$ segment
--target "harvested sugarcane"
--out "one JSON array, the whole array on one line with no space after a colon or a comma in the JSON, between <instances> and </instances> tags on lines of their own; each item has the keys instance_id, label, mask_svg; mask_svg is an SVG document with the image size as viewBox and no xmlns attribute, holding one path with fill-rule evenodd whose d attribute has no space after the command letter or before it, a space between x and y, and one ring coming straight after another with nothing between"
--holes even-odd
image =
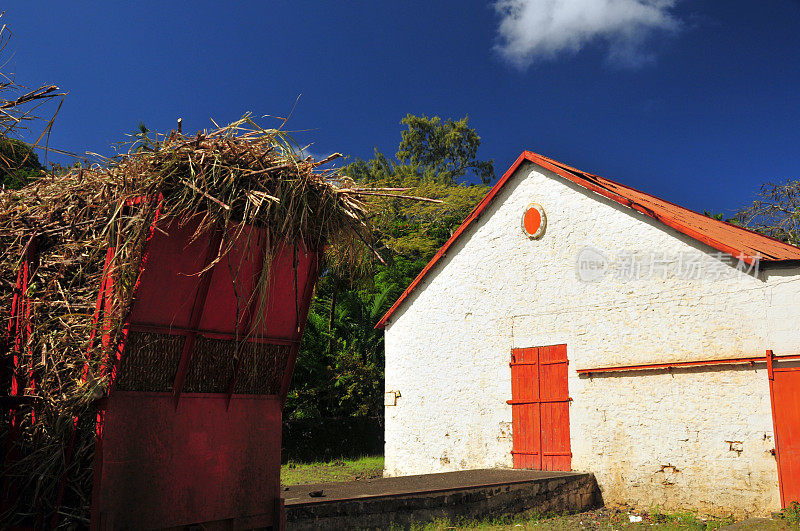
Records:
<instances>
[{"instance_id":1,"label":"harvested sugarcane","mask_svg":"<svg viewBox=\"0 0 800 531\"><path fill-rule=\"evenodd\" d=\"M104 160L91 168L76 168L63 173L46 173L23 189L0 191L0 281L2 308L10 308L15 295L20 295L18 272L27 267L24 288L29 310L3 322L4 330L23 330L16 338L6 334L0 352L6 368L12 371L13 389L2 391L19 399L12 422L3 424L0 443L5 449L3 478L17 490L14 505L6 508L0 520L14 524L48 519L66 526L88 524L96 400L104 394L109 382L111 352L120 344L123 326L131 308L151 232L162 229L155 219L170 219L195 228L194 238L202 238L215 231L235 235L252 225L265 230L271 243L265 261L282 242L301 242L308 250L336 249L337 254L357 261L370 246L371 236L368 223L369 201L375 197L424 199L402 195L403 189L360 188L336 171L319 167L340 157L337 153L319 162L300 156L300 150L281 129L263 129L247 115L233 124L188 136L175 131L155 139L139 138L124 156ZM105 311L104 342L93 341L98 325L94 311L98 288L106 275L114 277L112 304ZM231 250L235 237L222 238L213 264L224 258ZM262 275L258 281L264 289L269 279Z\"/></svg>"}]
</instances>

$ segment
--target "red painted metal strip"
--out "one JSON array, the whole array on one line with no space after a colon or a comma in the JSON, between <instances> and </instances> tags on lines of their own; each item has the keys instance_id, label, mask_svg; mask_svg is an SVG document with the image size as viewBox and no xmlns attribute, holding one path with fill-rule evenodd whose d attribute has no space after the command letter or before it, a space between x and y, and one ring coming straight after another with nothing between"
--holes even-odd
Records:
<instances>
[{"instance_id":1,"label":"red painted metal strip","mask_svg":"<svg viewBox=\"0 0 800 531\"><path fill-rule=\"evenodd\" d=\"M105 407L98 411L96 429L96 439L94 451L93 465L93 484L90 511L90 531L100 531L100 508L102 505L101 484L103 465L103 439L102 435L103 427L103 414Z\"/></svg>"},{"instance_id":2,"label":"red painted metal strip","mask_svg":"<svg viewBox=\"0 0 800 531\"><path fill-rule=\"evenodd\" d=\"M574 400L569 397L564 399L554 399L532 400L507 400L506 403L512 405L536 404L549 403L559 403L570 402Z\"/></svg>"},{"instance_id":3,"label":"red painted metal strip","mask_svg":"<svg viewBox=\"0 0 800 531\"><path fill-rule=\"evenodd\" d=\"M563 364L567 364L569 363L567 359L560 359L558 360L543 361L542 360L541 365L552 365Z\"/></svg>"},{"instance_id":4,"label":"red painted metal strip","mask_svg":"<svg viewBox=\"0 0 800 531\"><path fill-rule=\"evenodd\" d=\"M24 395L26 387L35 385L32 370L28 375L28 382L24 381L19 371L22 360L22 353L27 345L28 354L32 356L28 341L32 333L30 318L31 303L27 293L28 288L38 255L38 238L34 233L26 244L22 261L18 272L15 292L12 302L12 316L9 322L9 335L14 335L13 364L11 376L10 396ZM12 424L16 424L17 420L15 415L12 419Z\"/></svg>"},{"instance_id":5,"label":"red painted metal strip","mask_svg":"<svg viewBox=\"0 0 800 531\"><path fill-rule=\"evenodd\" d=\"M243 361L243 356L241 352L237 352L238 358L229 382L227 390L226 410L229 408L231 403L238 377Z\"/></svg>"},{"instance_id":6,"label":"red painted metal strip","mask_svg":"<svg viewBox=\"0 0 800 531\"><path fill-rule=\"evenodd\" d=\"M509 366L514 367L514 366L533 365L538 365L538 362L532 361L528 362L513 362L509 363Z\"/></svg>"},{"instance_id":7,"label":"red painted metal strip","mask_svg":"<svg viewBox=\"0 0 800 531\"><path fill-rule=\"evenodd\" d=\"M259 297L253 297L245 309L245 314L240 321L235 323L235 334L224 334L230 337L224 339L238 341L240 337L246 337L253 329L253 320L260 305L261 301ZM227 388L227 394L226 411L230 406L243 361L243 354L239 349L237 352L237 360ZM268 239L266 243L265 253L269 252L270 241ZM242 346L240 342L238 349Z\"/></svg>"},{"instance_id":8,"label":"red painted metal strip","mask_svg":"<svg viewBox=\"0 0 800 531\"><path fill-rule=\"evenodd\" d=\"M110 277L110 268L111 262L115 254L115 248L109 247L106 253L103 269L103 274L101 283L96 302L95 310L92 321L92 327L90 332L86 356L87 356L86 362L83 370L82 381L85 381L88 375L90 359L92 352L100 320L100 316L103 311L106 298L107 285Z\"/></svg>"},{"instance_id":9,"label":"red painted metal strip","mask_svg":"<svg viewBox=\"0 0 800 531\"><path fill-rule=\"evenodd\" d=\"M623 196L596 185L588 180L580 178L565 170L564 165L551 163L551 159L534 154L531 161L573 182L605 197L657 220L676 230L712 247L740 259L749 265L753 265L754 261L753 257L745 256L742 251L729 246L697 231L688 225L668 216L664 216Z\"/></svg>"},{"instance_id":10,"label":"red painted metal strip","mask_svg":"<svg viewBox=\"0 0 800 531\"><path fill-rule=\"evenodd\" d=\"M171 396L173 392L163 391L121 391L116 391L115 396L120 395L128 399L132 397L139 397L143 398L150 397L158 397ZM233 400L274 400L278 398L278 395L262 395L240 394L233 394ZM225 398L225 393L204 393L182 393L182 397L197 399L201 399L205 398L212 399L216 399ZM102 399L98 401L98 407L102 409L107 403L106 399Z\"/></svg>"},{"instance_id":11,"label":"red painted metal strip","mask_svg":"<svg viewBox=\"0 0 800 531\"><path fill-rule=\"evenodd\" d=\"M112 321L108 317L109 312L113 311L114 303L114 289L115 279L113 274L109 271L106 283L104 297L104 310L106 314L104 318L102 326L103 334L101 338L101 344L103 348L103 362L101 376L107 373L109 376L109 381L112 386L116 375L116 369L119 359L119 350L110 348L112 339L111 333L112 329Z\"/></svg>"},{"instance_id":12,"label":"red painted metal strip","mask_svg":"<svg viewBox=\"0 0 800 531\"><path fill-rule=\"evenodd\" d=\"M576 371L579 374L588 374L612 372L621 372L641 370L651 370L701 366L765 363L765 357L761 356L759 357L751 357L720 359L703 360L680 362L674 362L620 366L615 366L586 369L580 369ZM795 355L787 355L775 357L775 362L800 359L800 354Z\"/></svg>"},{"instance_id":13,"label":"red painted metal strip","mask_svg":"<svg viewBox=\"0 0 800 531\"><path fill-rule=\"evenodd\" d=\"M27 281L29 285L38 263L38 237L34 234L30 240L26 259L28 271L28 275ZM31 301L27 294L27 285L24 298L25 306L25 335L24 340L29 357L33 358L33 351L29 341L32 335L31 308ZM31 394L35 394L36 385L35 376L33 370L33 363L28 372L28 380L27 384ZM31 423L35 423L36 411L34 408L31 413Z\"/></svg>"},{"instance_id":14,"label":"red painted metal strip","mask_svg":"<svg viewBox=\"0 0 800 531\"><path fill-rule=\"evenodd\" d=\"M17 279L12 300L12 310L8 325L8 336L9 342L13 336L13 351L11 371L7 376L3 374L3 385L10 384L9 391L10 396L4 397L6 403L9 427L6 442L5 454L2 469L6 468L10 462L17 460L22 457L15 443L21 428L18 408L29 400L33 398L24 394L25 386L20 377L19 370L22 361L21 352L31 334L30 318L30 302L27 296L27 291L31 273L32 249L36 243L36 236L32 235L26 246L22 261L17 274ZM0 493L0 513L5 512L9 506L13 504L18 495L9 476L1 473L2 479L2 489ZM28 318L27 324L25 320L26 314Z\"/></svg>"},{"instance_id":15,"label":"red painted metal strip","mask_svg":"<svg viewBox=\"0 0 800 531\"><path fill-rule=\"evenodd\" d=\"M19 304L19 301L22 290L21 291L22 268L20 268L17 273L15 286L13 289L13 293L11 309L11 317L8 322L7 331L9 338L13 333L15 329L16 321L17 308Z\"/></svg>"},{"instance_id":16,"label":"red painted metal strip","mask_svg":"<svg viewBox=\"0 0 800 531\"><path fill-rule=\"evenodd\" d=\"M635 194L644 198L654 200L661 206L666 205L697 217L718 227L722 226L746 236L756 238L760 243L775 244L790 255L795 256L798 252L796 248L779 239L761 234L754 231L725 221L717 220L711 221L688 209L670 201L665 200L629 186L618 183L606 178L580 170L545 156L536 154L531 155L550 162L568 171L577 173L580 179L591 181L593 179L607 183L611 188L618 188L626 192ZM797 261L786 257L780 258L776 255L764 252L762 257L763 261L790 262ZM649 213L653 209L643 206ZM612 192L624 197L620 192Z\"/></svg>"},{"instance_id":17,"label":"red painted metal strip","mask_svg":"<svg viewBox=\"0 0 800 531\"><path fill-rule=\"evenodd\" d=\"M512 450L511 452L512 454L525 455L539 455L539 452L534 452L522 451Z\"/></svg>"},{"instance_id":18,"label":"red painted metal strip","mask_svg":"<svg viewBox=\"0 0 800 531\"><path fill-rule=\"evenodd\" d=\"M205 337L212 339L234 340L238 336L241 340L246 342L261 343L281 345L299 345L301 341L284 338L281 338L269 336L258 336L242 334L237 334L213 331L198 330L196 333Z\"/></svg>"},{"instance_id":19,"label":"red painted metal strip","mask_svg":"<svg viewBox=\"0 0 800 531\"><path fill-rule=\"evenodd\" d=\"M29 269L27 260L24 260L19 270L17 283L19 292L15 297L17 302L13 318L14 343L13 368L11 376L11 390L10 392L12 396L23 394L24 388L21 381L19 373L19 369L21 362L21 351L23 340L23 317L25 313L25 309L27 296L28 274ZM16 419L12 419L12 424L16 424Z\"/></svg>"}]
</instances>

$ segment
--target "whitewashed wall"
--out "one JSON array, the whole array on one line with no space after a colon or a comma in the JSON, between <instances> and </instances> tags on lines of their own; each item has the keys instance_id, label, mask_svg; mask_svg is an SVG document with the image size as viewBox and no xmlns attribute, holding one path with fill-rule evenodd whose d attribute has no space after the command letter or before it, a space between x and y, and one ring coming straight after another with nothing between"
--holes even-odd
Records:
<instances>
[{"instance_id":1,"label":"whitewashed wall","mask_svg":"<svg viewBox=\"0 0 800 531\"><path fill-rule=\"evenodd\" d=\"M399 391L395 406L386 406L386 476L511 466L512 447L509 361L511 348L566 343L569 361L570 423L574 470L595 472L607 503L631 503L641 507L692 508L713 513L765 514L780 508L768 385L764 364L740 368L709 368L668 372L620 373L591 378L579 377L575 370L602 366L763 355L768 347L777 353L800 353L800 269L764 269L754 277L723 268L719 278L684 279L662 275L626 282L609 274L592 284L577 280L576 257L588 245L613 258L618 252L663 253L665 257L697 257L712 262L716 251L645 216L579 187L540 167L526 163L520 169L478 221L455 245L395 314L386 329L386 391ZM532 201L542 204L548 216L547 232L541 240L529 240L520 229L521 212Z\"/></svg>"}]
</instances>

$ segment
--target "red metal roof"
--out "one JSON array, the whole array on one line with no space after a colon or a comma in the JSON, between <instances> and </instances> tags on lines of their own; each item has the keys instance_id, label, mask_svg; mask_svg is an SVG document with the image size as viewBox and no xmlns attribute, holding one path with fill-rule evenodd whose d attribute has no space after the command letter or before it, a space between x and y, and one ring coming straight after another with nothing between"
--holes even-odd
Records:
<instances>
[{"instance_id":1,"label":"red metal roof","mask_svg":"<svg viewBox=\"0 0 800 531\"><path fill-rule=\"evenodd\" d=\"M602 177L582 171L550 158L528 151L524 151L430 261L377 324L375 328L382 328L397 309L460 236L484 211L523 162L529 161L551 171L568 180L614 201L651 217L680 232L714 248L751 264L757 255L762 263L771 263L792 260L800 260L800 248L735 225L708 217L670 202Z\"/></svg>"}]
</instances>

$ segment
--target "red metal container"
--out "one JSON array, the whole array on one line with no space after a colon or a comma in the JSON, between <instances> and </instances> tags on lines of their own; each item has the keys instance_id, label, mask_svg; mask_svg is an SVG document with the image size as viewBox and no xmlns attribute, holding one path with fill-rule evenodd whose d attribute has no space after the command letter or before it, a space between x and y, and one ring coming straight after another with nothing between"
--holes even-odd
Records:
<instances>
[{"instance_id":1,"label":"red metal container","mask_svg":"<svg viewBox=\"0 0 800 531\"><path fill-rule=\"evenodd\" d=\"M282 528L282 502L280 498L281 411L291 379L317 273L319 253L298 242L271 242L265 229L249 226L195 236L198 222L182 224L174 220L160 220L152 232L138 280L114 278L113 249L109 249L95 315L97 340L108 346L112 340L106 309L112 307L115 282L137 282L134 301L123 327L123 333L110 364L112 382L99 402L91 515L92 529L163 529L202 524L204 529ZM11 313L24 313L28 270L35 257L25 256ZM11 337L27 334L18 317L8 326ZM36 527L44 525L41 514ZM14 495L9 486L5 495Z\"/></svg>"},{"instance_id":2,"label":"red metal container","mask_svg":"<svg viewBox=\"0 0 800 531\"><path fill-rule=\"evenodd\" d=\"M195 237L196 223L160 222L147 246L147 255L125 330L126 336L115 366L112 383L98 415L98 434L92 507L93 529L129 529L165 528L196 524L226 528L281 527L282 506L280 497L281 408L290 382L317 272L318 254L296 242L270 243L264 229L249 227ZM113 292L110 276L100 290L99 307ZM229 251L218 258L221 248Z\"/></svg>"}]
</instances>

